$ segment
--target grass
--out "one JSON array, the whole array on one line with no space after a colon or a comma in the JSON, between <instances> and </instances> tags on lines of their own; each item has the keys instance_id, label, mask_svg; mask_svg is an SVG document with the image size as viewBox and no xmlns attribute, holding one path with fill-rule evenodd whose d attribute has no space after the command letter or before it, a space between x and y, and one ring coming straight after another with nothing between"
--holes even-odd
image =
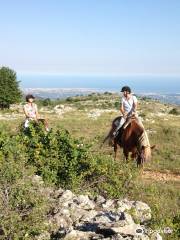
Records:
<instances>
[{"instance_id":1,"label":"grass","mask_svg":"<svg viewBox=\"0 0 180 240\"><path fill-rule=\"evenodd\" d=\"M117 103L120 96L113 94L106 94L102 95L96 94L92 94L86 97L84 96L72 97L67 101L63 100L54 102L57 104L62 104L65 106L72 106L73 110L62 115L62 116L55 113L40 112L41 115L48 119L51 127L57 129L61 126L67 129L74 137L81 138L81 137L85 139L85 141L93 143L94 147L94 150L98 151L102 154L108 155L112 153L112 148L106 146L102 149L99 149L101 142L108 132L110 128L112 120L120 114L114 111L117 109ZM169 170L176 173L180 170L180 164L178 160L180 155L180 151L178 146L180 146L180 129L179 116L169 114L170 109L172 109L172 105L162 104L156 101L145 100L141 99L139 106L140 117L142 115L144 125L147 130L150 139L151 145L156 145L156 148L153 153L153 160L147 167L148 169L164 171ZM19 125L23 119L22 113L17 120L7 116L7 120L0 120L0 129L11 132L17 131ZM105 111L95 118L91 118L87 116L93 110L95 111L99 109ZM48 106L46 110L52 110L54 106L52 102L52 106ZM107 109L111 109L113 112L106 112ZM12 111L8 111L8 115L12 114ZM5 115L6 112L2 112L1 115ZM121 153L119 157L123 157Z\"/></svg>"},{"instance_id":2,"label":"grass","mask_svg":"<svg viewBox=\"0 0 180 240\"><path fill-rule=\"evenodd\" d=\"M66 128L75 138L83 138L86 143L90 143L92 146L91 151L95 152L106 157L110 156L113 157L113 149L106 145L102 148L100 148L103 139L108 132L113 119L118 116L118 112L114 112L118 107L119 95L111 94L98 95L94 94L86 97L74 97L67 100L60 101L56 101L56 104L62 104L65 106L71 106L74 110L61 115L63 116L53 113L44 113L40 111L40 113L48 119L51 127L57 129L61 127ZM142 116L144 125L148 132L151 145L156 145L156 148L153 153L153 158L151 162L144 167L151 171L168 172L178 174L180 169L180 121L180 117L177 115L169 114L170 110L174 108L173 106L146 99L140 99L139 110L141 116ZM136 188L130 191L127 197L143 201L149 204L153 212L153 218L152 225L161 227L170 225L169 220L178 215L177 210L179 207L179 182L167 181L169 182L161 182L145 179L140 175L136 184ZM8 118L5 120L0 120L0 131L13 132L17 131L19 125L22 121L23 117L20 114L18 119ZM99 109L104 110L110 109L113 110L112 112L101 112L101 115L96 118L92 118L88 117L88 113L93 110L95 111ZM117 161L121 164L123 160L122 150L119 154ZM55 104L50 105L46 108L52 110ZM175 237L167 238L167 235L164 239L179 239ZM178 107L175 108L179 111ZM2 112L1 115L6 113Z\"/></svg>"}]
</instances>

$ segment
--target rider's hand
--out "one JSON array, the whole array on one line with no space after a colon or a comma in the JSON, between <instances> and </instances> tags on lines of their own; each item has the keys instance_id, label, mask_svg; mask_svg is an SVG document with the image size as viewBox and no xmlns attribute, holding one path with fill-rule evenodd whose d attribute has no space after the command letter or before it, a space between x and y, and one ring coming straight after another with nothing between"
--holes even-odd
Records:
<instances>
[{"instance_id":1,"label":"rider's hand","mask_svg":"<svg viewBox=\"0 0 180 240\"><path fill-rule=\"evenodd\" d=\"M123 117L126 118L127 117L127 113L123 113Z\"/></svg>"},{"instance_id":2,"label":"rider's hand","mask_svg":"<svg viewBox=\"0 0 180 240\"><path fill-rule=\"evenodd\" d=\"M38 119L36 118L33 119L35 120L33 121L38 122Z\"/></svg>"},{"instance_id":3,"label":"rider's hand","mask_svg":"<svg viewBox=\"0 0 180 240\"><path fill-rule=\"evenodd\" d=\"M136 111L134 111L133 110L132 115L136 115Z\"/></svg>"}]
</instances>

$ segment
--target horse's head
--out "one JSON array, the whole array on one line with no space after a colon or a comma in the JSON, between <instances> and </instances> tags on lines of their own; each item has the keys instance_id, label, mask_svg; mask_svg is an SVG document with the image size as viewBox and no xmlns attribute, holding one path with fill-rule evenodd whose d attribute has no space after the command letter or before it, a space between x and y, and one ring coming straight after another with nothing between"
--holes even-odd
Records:
<instances>
[{"instance_id":1,"label":"horse's head","mask_svg":"<svg viewBox=\"0 0 180 240\"><path fill-rule=\"evenodd\" d=\"M138 155L137 160L137 165L140 165L151 160L151 150L155 148L155 145L151 146L142 146L142 147Z\"/></svg>"}]
</instances>

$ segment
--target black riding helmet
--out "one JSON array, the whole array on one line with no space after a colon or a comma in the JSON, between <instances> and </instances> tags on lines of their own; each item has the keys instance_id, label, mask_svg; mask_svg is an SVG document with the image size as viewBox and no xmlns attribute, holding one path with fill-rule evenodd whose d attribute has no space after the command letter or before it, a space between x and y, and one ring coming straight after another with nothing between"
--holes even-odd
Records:
<instances>
[{"instance_id":1,"label":"black riding helmet","mask_svg":"<svg viewBox=\"0 0 180 240\"><path fill-rule=\"evenodd\" d=\"M121 90L121 92L127 91L127 92L131 93L131 88L128 86L123 86Z\"/></svg>"},{"instance_id":2,"label":"black riding helmet","mask_svg":"<svg viewBox=\"0 0 180 240\"><path fill-rule=\"evenodd\" d=\"M27 103L29 99L35 99L35 98L32 94L28 94L27 96L26 94L26 101Z\"/></svg>"}]
</instances>

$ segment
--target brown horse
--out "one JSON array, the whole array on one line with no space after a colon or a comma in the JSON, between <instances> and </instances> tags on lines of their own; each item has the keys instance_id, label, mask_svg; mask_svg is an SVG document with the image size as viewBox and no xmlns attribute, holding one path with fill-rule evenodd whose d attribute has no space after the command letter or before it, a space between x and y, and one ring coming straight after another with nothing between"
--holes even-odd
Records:
<instances>
[{"instance_id":1,"label":"brown horse","mask_svg":"<svg viewBox=\"0 0 180 240\"><path fill-rule=\"evenodd\" d=\"M113 139L113 133L117 127L119 121L121 117L117 117L117 118L113 120L111 128L107 137L104 139L103 144L106 140L110 139L109 140L110 145L112 143L114 147L115 157L116 160L118 144L123 150L124 155L127 161L128 159L129 153L131 153L131 158L136 159L137 165L138 166L143 166L143 164L151 159L151 149L155 147L154 146L152 147L150 146L146 131L144 129L138 122L137 118L133 117L132 117L126 122L125 123L118 133L116 137Z\"/></svg>"}]
</instances>

